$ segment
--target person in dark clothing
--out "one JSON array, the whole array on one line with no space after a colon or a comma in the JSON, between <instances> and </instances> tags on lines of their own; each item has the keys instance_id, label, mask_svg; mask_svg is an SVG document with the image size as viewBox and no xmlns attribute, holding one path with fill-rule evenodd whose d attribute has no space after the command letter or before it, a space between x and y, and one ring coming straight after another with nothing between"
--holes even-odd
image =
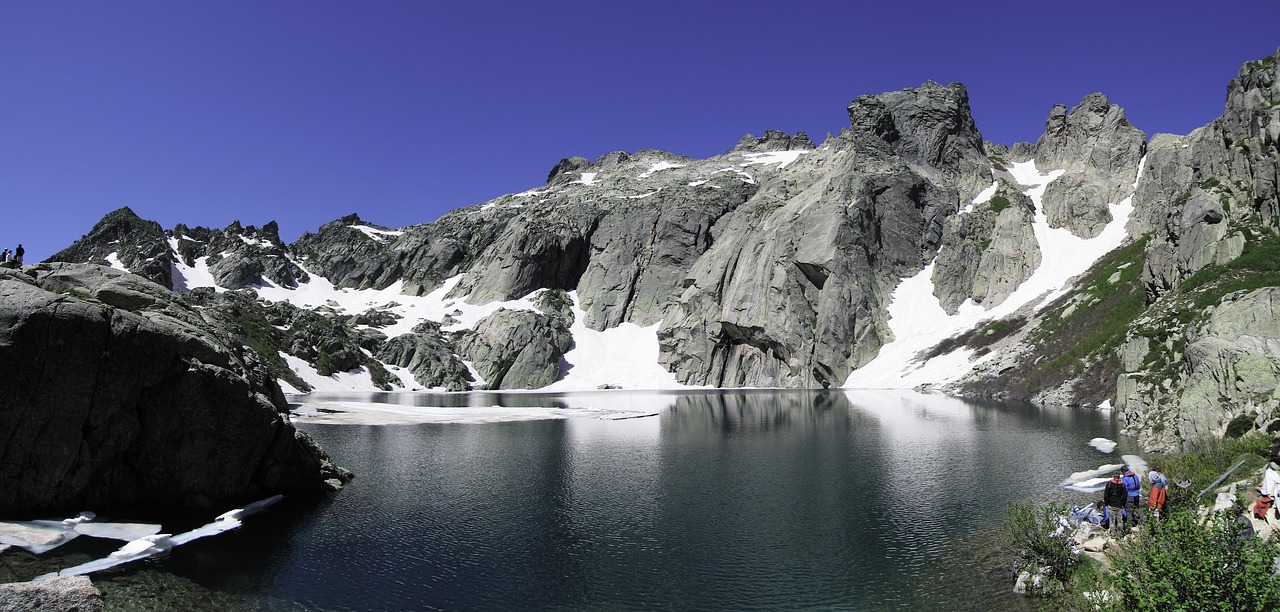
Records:
<instances>
[{"instance_id":1,"label":"person in dark clothing","mask_svg":"<svg viewBox=\"0 0 1280 612\"><path fill-rule=\"evenodd\" d=\"M1117 537L1121 532L1122 512L1128 498L1128 494L1120 473L1116 473L1111 480L1106 483L1104 490L1104 501L1107 507L1110 520L1109 530L1112 535Z\"/></svg>"},{"instance_id":2,"label":"person in dark clothing","mask_svg":"<svg viewBox=\"0 0 1280 612\"><path fill-rule=\"evenodd\" d=\"M23 259L24 251L22 244L19 244L14 252L14 260L20 267L23 263Z\"/></svg>"}]
</instances>

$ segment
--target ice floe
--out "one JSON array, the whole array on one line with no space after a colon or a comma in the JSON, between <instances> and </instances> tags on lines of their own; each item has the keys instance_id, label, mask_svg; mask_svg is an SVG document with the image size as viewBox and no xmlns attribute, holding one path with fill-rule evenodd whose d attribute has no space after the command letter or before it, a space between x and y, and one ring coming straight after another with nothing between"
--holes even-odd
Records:
<instances>
[{"instance_id":1,"label":"ice floe","mask_svg":"<svg viewBox=\"0 0 1280 612\"><path fill-rule=\"evenodd\" d=\"M1089 445L1101 452L1109 454L1113 452L1117 445L1117 442L1104 438L1098 437L1090 440Z\"/></svg>"},{"instance_id":2,"label":"ice floe","mask_svg":"<svg viewBox=\"0 0 1280 612\"><path fill-rule=\"evenodd\" d=\"M212 522L196 529L177 535L158 533L149 534L130 541L106 557L36 577L34 580L39 581L59 576L74 576L100 571L135 561L167 554L175 547L197 539L236 529L243 525L242 518L257 513L278 502L283 498L280 494L248 505L243 508L230 511L219 516Z\"/></svg>"}]
</instances>

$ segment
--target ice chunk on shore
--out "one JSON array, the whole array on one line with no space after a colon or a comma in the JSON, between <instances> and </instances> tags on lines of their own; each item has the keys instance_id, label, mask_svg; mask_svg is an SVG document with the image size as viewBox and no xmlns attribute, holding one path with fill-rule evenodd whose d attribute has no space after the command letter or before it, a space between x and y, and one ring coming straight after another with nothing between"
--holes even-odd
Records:
<instances>
[{"instance_id":1,"label":"ice chunk on shore","mask_svg":"<svg viewBox=\"0 0 1280 612\"><path fill-rule=\"evenodd\" d=\"M143 537L129 542L106 557L58 571L38 576L33 581L40 581L59 576L70 576L81 575L104 570L127 563L159 555L168 552L174 546L168 534L157 534Z\"/></svg>"},{"instance_id":2,"label":"ice chunk on shore","mask_svg":"<svg viewBox=\"0 0 1280 612\"><path fill-rule=\"evenodd\" d=\"M34 554L42 554L63 545L81 534L72 529L62 525L60 521L27 521L25 522L0 522L0 544L22 548Z\"/></svg>"},{"instance_id":3,"label":"ice chunk on shore","mask_svg":"<svg viewBox=\"0 0 1280 612\"><path fill-rule=\"evenodd\" d=\"M1076 491L1088 493L1098 492L1104 490L1106 483L1111 479L1108 477L1098 477L1070 483L1065 488Z\"/></svg>"},{"instance_id":4,"label":"ice chunk on shore","mask_svg":"<svg viewBox=\"0 0 1280 612\"><path fill-rule=\"evenodd\" d=\"M1095 469L1072 473L1068 478L1068 481L1077 483L1084 480L1105 476L1109 478L1109 476L1120 469L1121 464L1104 464Z\"/></svg>"},{"instance_id":5,"label":"ice chunk on shore","mask_svg":"<svg viewBox=\"0 0 1280 612\"><path fill-rule=\"evenodd\" d=\"M1117 446L1117 442L1104 438L1098 437L1091 440L1088 444L1101 452L1109 454L1113 452Z\"/></svg>"},{"instance_id":6,"label":"ice chunk on shore","mask_svg":"<svg viewBox=\"0 0 1280 612\"><path fill-rule=\"evenodd\" d=\"M152 535L158 534L161 530L161 526L156 524L122 523L90 523L76 524L73 529L80 534L99 538L119 540L128 542Z\"/></svg>"},{"instance_id":7,"label":"ice chunk on shore","mask_svg":"<svg viewBox=\"0 0 1280 612\"><path fill-rule=\"evenodd\" d=\"M213 522L193 530L178 535L162 534L153 534L132 540L106 557L54 572L38 576L34 580L39 581L59 576L68 576L81 575L104 570L127 563L167 553L174 547L207 536L239 528L244 517L257 513L283 499L283 495L277 495L219 515Z\"/></svg>"},{"instance_id":8,"label":"ice chunk on shore","mask_svg":"<svg viewBox=\"0 0 1280 612\"><path fill-rule=\"evenodd\" d=\"M1135 455L1122 455L1122 458L1127 466L1136 474L1140 477L1145 477L1145 475L1148 470L1148 464L1141 456Z\"/></svg>"}]
</instances>

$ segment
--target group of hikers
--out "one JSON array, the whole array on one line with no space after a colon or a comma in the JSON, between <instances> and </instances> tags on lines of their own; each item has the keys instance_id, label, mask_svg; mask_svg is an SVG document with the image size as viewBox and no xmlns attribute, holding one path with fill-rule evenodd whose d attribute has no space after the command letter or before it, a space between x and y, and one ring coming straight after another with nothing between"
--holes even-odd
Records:
<instances>
[{"instance_id":1,"label":"group of hikers","mask_svg":"<svg viewBox=\"0 0 1280 612\"><path fill-rule=\"evenodd\" d=\"M1141 501L1142 489L1142 477L1124 464L1105 485L1102 500L1073 512L1073 520L1077 522L1086 520L1107 528L1114 538L1125 533L1125 528L1137 526L1144 519ZM1280 505L1276 501L1280 494L1280 446L1277 446L1256 490L1257 498L1246 509L1240 501L1228 502L1219 508L1229 509L1233 506L1238 515L1237 519L1249 536L1269 537L1271 533L1280 533ZM1145 510L1157 521L1165 511L1167 492L1170 482L1157 464L1146 476L1151 486ZM1233 484L1229 498L1235 501L1235 488ZM1190 486L1188 481L1178 486Z\"/></svg>"},{"instance_id":2,"label":"group of hikers","mask_svg":"<svg viewBox=\"0 0 1280 612\"><path fill-rule=\"evenodd\" d=\"M11 251L6 248L0 251L0 263L5 263L12 262L17 266L23 266L23 258L25 251L22 244L18 244L15 250Z\"/></svg>"},{"instance_id":3,"label":"group of hikers","mask_svg":"<svg viewBox=\"0 0 1280 612\"><path fill-rule=\"evenodd\" d=\"M1142 478L1127 465L1123 465L1104 486L1104 499L1098 503L1098 509L1102 514L1101 524L1108 527L1113 537L1123 533L1123 528L1135 526L1142 520L1141 508ZM1158 466L1153 466L1147 476L1152 488L1148 498L1148 510L1154 518L1158 519L1165 508L1169 481Z\"/></svg>"}]
</instances>

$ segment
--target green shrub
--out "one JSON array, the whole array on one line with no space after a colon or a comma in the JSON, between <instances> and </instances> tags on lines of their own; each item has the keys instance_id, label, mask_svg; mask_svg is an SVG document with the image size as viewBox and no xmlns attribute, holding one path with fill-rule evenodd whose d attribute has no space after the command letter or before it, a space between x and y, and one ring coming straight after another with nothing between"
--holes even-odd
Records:
<instances>
[{"instance_id":1,"label":"green shrub","mask_svg":"<svg viewBox=\"0 0 1280 612\"><path fill-rule=\"evenodd\" d=\"M1011 202L1007 197L998 195L989 200L989 207L992 212L997 214L1012 205Z\"/></svg>"},{"instance_id":2,"label":"green shrub","mask_svg":"<svg viewBox=\"0 0 1280 612\"><path fill-rule=\"evenodd\" d=\"M1225 430L1224 438L1231 439L1239 438L1253 429L1255 419L1257 415L1241 415L1232 419Z\"/></svg>"},{"instance_id":3,"label":"green shrub","mask_svg":"<svg viewBox=\"0 0 1280 612\"><path fill-rule=\"evenodd\" d=\"M1047 570L1048 590L1054 590L1054 585L1062 586L1068 582L1073 570L1079 563L1079 557L1071 552L1070 530L1058 534L1058 519L1067 515L1066 504L1058 502L1039 507L1029 503L1011 501L1008 506L1008 513L1003 532L1005 537L1002 545L1007 554L1013 559L1014 574L1024 570L1034 572L1039 569Z\"/></svg>"},{"instance_id":4,"label":"green shrub","mask_svg":"<svg viewBox=\"0 0 1280 612\"><path fill-rule=\"evenodd\" d=\"M1148 457L1150 462L1163 468L1163 473L1173 482L1191 482L1186 488L1173 486L1168 489L1168 505L1173 508L1189 507L1195 495L1210 485L1237 462L1243 459L1245 463L1232 474L1232 479L1242 478L1247 474L1260 474L1267 461L1271 441L1270 437L1260 432L1251 432L1235 439L1208 439L1189 443L1183 452L1171 455Z\"/></svg>"},{"instance_id":5,"label":"green shrub","mask_svg":"<svg viewBox=\"0 0 1280 612\"><path fill-rule=\"evenodd\" d=\"M1113 555L1111 587L1118 597L1114 603L1119 609L1133 611L1273 610L1280 606L1280 576L1272 572L1273 561L1280 552L1280 544L1245 536L1243 525L1236 523L1232 512L1221 512L1203 521L1194 513L1171 513L1162 520L1149 523L1148 528Z\"/></svg>"}]
</instances>

